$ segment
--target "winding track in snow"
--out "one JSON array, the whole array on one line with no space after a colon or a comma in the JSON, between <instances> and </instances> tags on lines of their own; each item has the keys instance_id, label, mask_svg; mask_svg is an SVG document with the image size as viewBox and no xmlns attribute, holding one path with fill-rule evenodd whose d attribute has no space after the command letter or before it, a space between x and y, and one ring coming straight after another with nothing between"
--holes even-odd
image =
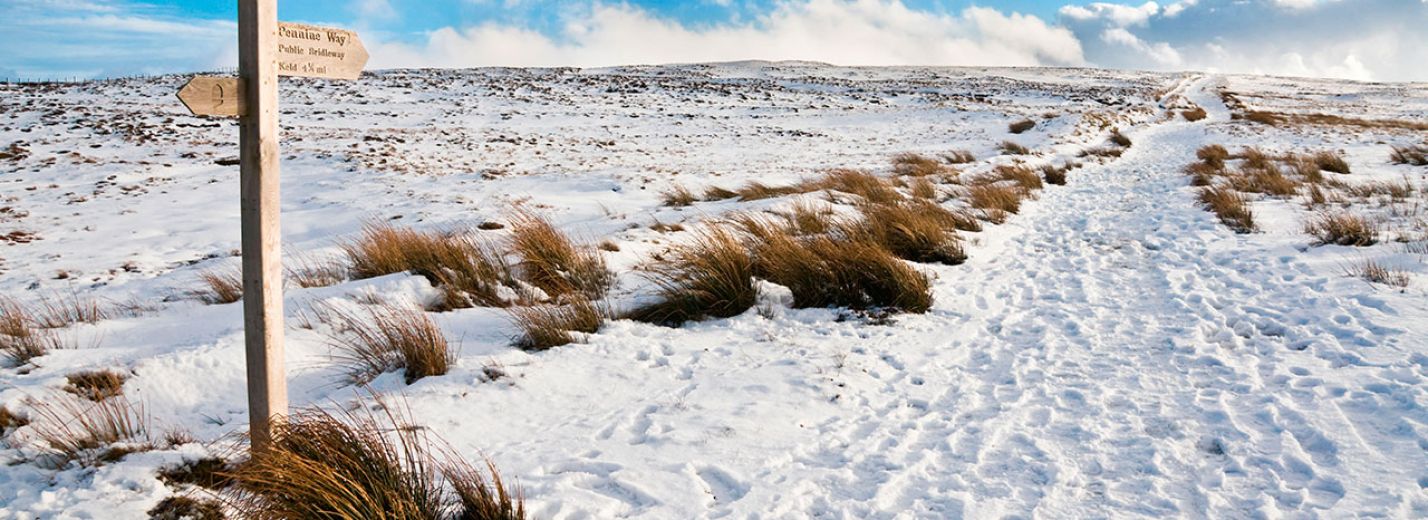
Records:
<instances>
[{"instance_id":1,"label":"winding track in snow","mask_svg":"<svg viewBox=\"0 0 1428 520\"><path fill-rule=\"evenodd\" d=\"M800 515L871 518L911 515L918 517L1256 517L1308 512L1408 515L1422 475L1395 474L1404 457L1424 461L1422 378L1422 357L1403 354L1402 346L1423 341L1381 324L1390 319L1371 299L1330 298L1306 264L1226 232L1195 204L1180 169L1206 141L1206 126L1228 118L1212 91L1215 77L1200 77L1184 93L1212 114L1200 123L1169 122L1130 133L1136 144L1118 161L1076 171L1067 187L1047 187L1040 201L1017 219L1024 228L962 267L939 270L938 310L902 323L918 332L889 336L865 350L880 353L882 388L854 395L860 411L822 425L816 439L750 477L757 482L798 483L788 489L756 488L727 511L765 516ZM1387 349L1412 363L1377 364L1369 360L1376 349Z\"/></svg>"}]
</instances>

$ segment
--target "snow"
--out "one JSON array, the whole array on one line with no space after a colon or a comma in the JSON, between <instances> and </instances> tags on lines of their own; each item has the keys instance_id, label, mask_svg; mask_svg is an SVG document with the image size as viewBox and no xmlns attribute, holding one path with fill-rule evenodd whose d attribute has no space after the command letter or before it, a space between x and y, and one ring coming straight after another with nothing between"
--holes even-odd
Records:
<instances>
[{"instance_id":1,"label":"snow","mask_svg":"<svg viewBox=\"0 0 1428 520\"><path fill-rule=\"evenodd\" d=\"M661 208L658 193L667 188L791 182L834 166L887 171L893 153L971 150L980 158L969 174L1015 159L995 156L996 143L1009 138L1036 149L1032 164L1069 161L1118 126L1135 143L1120 159L1085 163L1006 223L968 235L970 260L961 266L917 265L936 277L934 309L878 326L832 309L790 309L783 288L766 286L773 317L757 312L670 329L617 320L579 344L531 354L509 347L514 329L502 310L478 308L431 315L462 350L452 372L406 385L398 373L380 377L371 387L402 398L412 417L471 459L485 454L520 484L534 518L827 518L1428 517L1428 321L1421 256L1390 242L1369 248L1313 247L1298 223L1309 214L1295 200L1257 200L1263 233L1236 236L1198 206L1182 169L1205 143L1286 151L1344 150L1355 179L1423 180L1428 168L1387 164L1387 146L1422 140L1403 131L1268 127L1232 119L1218 92L1229 88L1251 106L1376 118L1428 117L1428 85L1064 69L847 68L805 63L741 63L660 67L381 72L351 84L296 80L284 83L284 245L291 254L330 255L369 218L434 229L503 220L514 203L539 209L577 237L620 244L606 259L621 275L613 299L628 305L650 288L632 269L686 233L657 233L649 224L706 221L736 211L784 208L793 198ZM26 302L66 292L151 305L155 311L72 328L84 348L53 351L27 367L0 368L0 403L14 410L58 390L73 370L111 367L133 374L124 387L162 426L186 429L203 443L137 454L96 469L45 469L26 460L37 452L21 428L0 449L0 518L137 518L173 490L154 477L155 468L220 449L246 428L241 309L237 304L205 306L188 296L202 271L237 267L237 168L213 163L235 153L236 124L188 117L172 96L183 77L54 87L0 86L0 147L22 140L30 156L0 165L0 204L26 214L0 213L0 232L31 230L42 239L0 247L0 292ZM351 406L371 398L342 381L322 332L300 328L298 317L316 301L345 301L365 293L424 302L435 290L420 276L392 276L287 292L289 381L294 405ZM1343 265L1359 257L1389 258L1411 272L1412 284L1402 292L1345 275ZM1416 232L1404 206L1369 208L1395 221L1394 234ZM1192 124L1162 113L1191 102L1208 110L1208 119ZM1010 136L1005 125L1026 117L1039 123L1028 135ZM492 365L509 374L493 381L483 370Z\"/></svg>"}]
</instances>

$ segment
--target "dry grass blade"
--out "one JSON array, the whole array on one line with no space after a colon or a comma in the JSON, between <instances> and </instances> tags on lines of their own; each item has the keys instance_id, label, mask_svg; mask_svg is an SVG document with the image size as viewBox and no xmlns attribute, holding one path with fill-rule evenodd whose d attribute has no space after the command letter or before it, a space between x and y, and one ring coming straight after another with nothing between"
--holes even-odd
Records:
<instances>
[{"instance_id":1,"label":"dry grass blade","mask_svg":"<svg viewBox=\"0 0 1428 520\"><path fill-rule=\"evenodd\" d=\"M1323 245L1333 244L1345 246L1367 246L1375 244L1378 240L1379 228L1377 224L1365 217L1345 211L1321 213L1309 219L1305 224L1304 228L1305 232L1316 237L1318 244Z\"/></svg>"},{"instance_id":2,"label":"dry grass blade","mask_svg":"<svg viewBox=\"0 0 1428 520\"><path fill-rule=\"evenodd\" d=\"M738 192L715 186L708 187L703 194L703 200L708 201L724 200L741 196Z\"/></svg>"},{"instance_id":3,"label":"dry grass blade","mask_svg":"<svg viewBox=\"0 0 1428 520\"><path fill-rule=\"evenodd\" d=\"M364 385L383 373L404 368L405 381L409 384L423 377L446 374L455 356L439 326L421 308L400 304L374 304L359 312L342 310L330 307L322 310L334 324L335 329L330 336L330 344L339 351L337 358L346 371L350 382Z\"/></svg>"},{"instance_id":4,"label":"dry grass blade","mask_svg":"<svg viewBox=\"0 0 1428 520\"><path fill-rule=\"evenodd\" d=\"M911 195L916 198L928 200L936 199L939 193L935 185L928 178L919 178L913 182L910 188Z\"/></svg>"},{"instance_id":5,"label":"dry grass blade","mask_svg":"<svg viewBox=\"0 0 1428 520\"><path fill-rule=\"evenodd\" d=\"M454 462L446 464L443 468L443 474L453 487L460 505L459 520L512 520L525 518L524 503L519 491L514 494L508 490L494 464L489 459L483 461L486 469L484 472L465 462Z\"/></svg>"},{"instance_id":6,"label":"dry grass blade","mask_svg":"<svg viewBox=\"0 0 1428 520\"><path fill-rule=\"evenodd\" d=\"M747 201L759 200L795 194L804 193L816 189L801 185L775 186L769 186L757 181L750 181L734 193L742 200ZM706 193L706 199L709 199L709 193ZM728 198L726 197L717 197L717 199Z\"/></svg>"},{"instance_id":7,"label":"dry grass blade","mask_svg":"<svg viewBox=\"0 0 1428 520\"><path fill-rule=\"evenodd\" d=\"M123 394L122 386L127 378L124 374L109 370L89 370L72 373L66 376L67 383L65 391L91 401L100 401Z\"/></svg>"},{"instance_id":8,"label":"dry grass blade","mask_svg":"<svg viewBox=\"0 0 1428 520\"><path fill-rule=\"evenodd\" d=\"M585 299L577 298L565 305L542 305L515 307L508 310L512 322L520 329L521 333L514 341L515 347L529 351L541 351L575 342L578 338L575 333L593 334L600 329L609 313L602 306Z\"/></svg>"},{"instance_id":9,"label":"dry grass blade","mask_svg":"<svg viewBox=\"0 0 1428 520\"><path fill-rule=\"evenodd\" d=\"M589 300L602 298L614 279L598 250L592 247L576 246L567 235L555 227L545 218L529 213L521 213L512 219L513 225L512 245L514 250L522 259L525 278L532 284L553 297L560 297L568 294L579 293Z\"/></svg>"},{"instance_id":10,"label":"dry grass blade","mask_svg":"<svg viewBox=\"0 0 1428 520\"><path fill-rule=\"evenodd\" d=\"M235 270L228 270L224 271L207 271L199 274L199 279L203 284L203 288L195 292L200 300L210 304L224 304L233 303L241 300L243 293L243 282L241 274Z\"/></svg>"},{"instance_id":11,"label":"dry grass blade","mask_svg":"<svg viewBox=\"0 0 1428 520\"><path fill-rule=\"evenodd\" d=\"M1228 176L1229 185L1240 191L1248 193L1260 193L1279 196L1291 196L1296 194L1301 183L1284 175L1281 168L1271 162L1267 166L1260 168L1247 168L1233 175Z\"/></svg>"},{"instance_id":12,"label":"dry grass blade","mask_svg":"<svg viewBox=\"0 0 1428 520\"><path fill-rule=\"evenodd\" d=\"M677 326L685 322L707 318L725 318L741 314L754 305L757 293L753 280L753 261L744 243L732 232L722 227L715 227L698 233L693 243L673 247L669 258L649 268L649 277L659 290L659 301L642 307L630 313L628 319L669 326Z\"/></svg>"},{"instance_id":13,"label":"dry grass blade","mask_svg":"<svg viewBox=\"0 0 1428 520\"><path fill-rule=\"evenodd\" d=\"M364 225L361 235L355 240L340 245L346 254L353 276L360 279L402 272L410 272L423 276L443 291L442 309L453 309L477 306L504 306L510 303L518 285L503 255L488 243L459 233L435 231L420 231L374 222Z\"/></svg>"},{"instance_id":14,"label":"dry grass blade","mask_svg":"<svg viewBox=\"0 0 1428 520\"><path fill-rule=\"evenodd\" d=\"M1207 187L1201 189L1199 193L1199 200L1227 226L1238 233L1250 233L1257 229L1249 202L1242 194L1232 189L1226 188Z\"/></svg>"},{"instance_id":15,"label":"dry grass blade","mask_svg":"<svg viewBox=\"0 0 1428 520\"><path fill-rule=\"evenodd\" d=\"M523 519L524 506L505 489L493 490L487 479L475 480L464 464L443 459L437 454L448 451L425 436L423 430L395 417L390 411L380 420L373 412L351 413L340 417L318 409L299 410L276 427L271 448L255 453L230 475L235 484L224 492L228 502L242 518L424 519L436 520L476 518ZM468 497L484 496L489 500L475 503L480 508L472 510ZM493 472L491 482L499 483L499 476Z\"/></svg>"},{"instance_id":16,"label":"dry grass blade","mask_svg":"<svg viewBox=\"0 0 1428 520\"><path fill-rule=\"evenodd\" d=\"M36 438L59 457L56 466L61 467L73 460L87 467L114 460L130 452L142 450L148 441L148 419L142 408L121 395L98 401L62 394L58 394L43 400L34 400L29 403L33 414L31 429ZM129 442L127 447L113 445Z\"/></svg>"}]
</instances>

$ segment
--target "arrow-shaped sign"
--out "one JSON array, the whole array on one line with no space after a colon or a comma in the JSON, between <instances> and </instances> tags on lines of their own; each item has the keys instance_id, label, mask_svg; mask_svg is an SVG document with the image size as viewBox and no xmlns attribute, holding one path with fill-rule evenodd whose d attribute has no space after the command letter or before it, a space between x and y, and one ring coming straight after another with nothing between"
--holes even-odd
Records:
<instances>
[{"instance_id":1,"label":"arrow-shaped sign","mask_svg":"<svg viewBox=\"0 0 1428 520\"><path fill-rule=\"evenodd\" d=\"M359 77L368 59L368 54L357 34L348 30L284 22L279 22L277 30L277 65L279 75L354 80Z\"/></svg>"},{"instance_id":2,"label":"arrow-shaped sign","mask_svg":"<svg viewBox=\"0 0 1428 520\"><path fill-rule=\"evenodd\" d=\"M236 78L228 77L196 76L188 81L178 93L179 100L195 115L204 116L224 116L231 117L245 115L242 82Z\"/></svg>"}]
</instances>

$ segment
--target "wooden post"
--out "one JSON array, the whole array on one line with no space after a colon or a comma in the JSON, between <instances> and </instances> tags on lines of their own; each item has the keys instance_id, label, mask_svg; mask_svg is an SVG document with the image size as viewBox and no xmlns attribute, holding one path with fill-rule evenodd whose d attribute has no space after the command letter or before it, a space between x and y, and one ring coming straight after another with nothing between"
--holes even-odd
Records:
<instances>
[{"instance_id":1,"label":"wooden post","mask_svg":"<svg viewBox=\"0 0 1428 520\"><path fill-rule=\"evenodd\" d=\"M243 289L250 431L253 448L260 451L271 442L272 425L287 414L287 392L284 366L282 272L280 249L280 163L278 139L278 73L276 64L277 0L238 0L239 78L243 81L246 112L240 119L240 171Z\"/></svg>"}]
</instances>

